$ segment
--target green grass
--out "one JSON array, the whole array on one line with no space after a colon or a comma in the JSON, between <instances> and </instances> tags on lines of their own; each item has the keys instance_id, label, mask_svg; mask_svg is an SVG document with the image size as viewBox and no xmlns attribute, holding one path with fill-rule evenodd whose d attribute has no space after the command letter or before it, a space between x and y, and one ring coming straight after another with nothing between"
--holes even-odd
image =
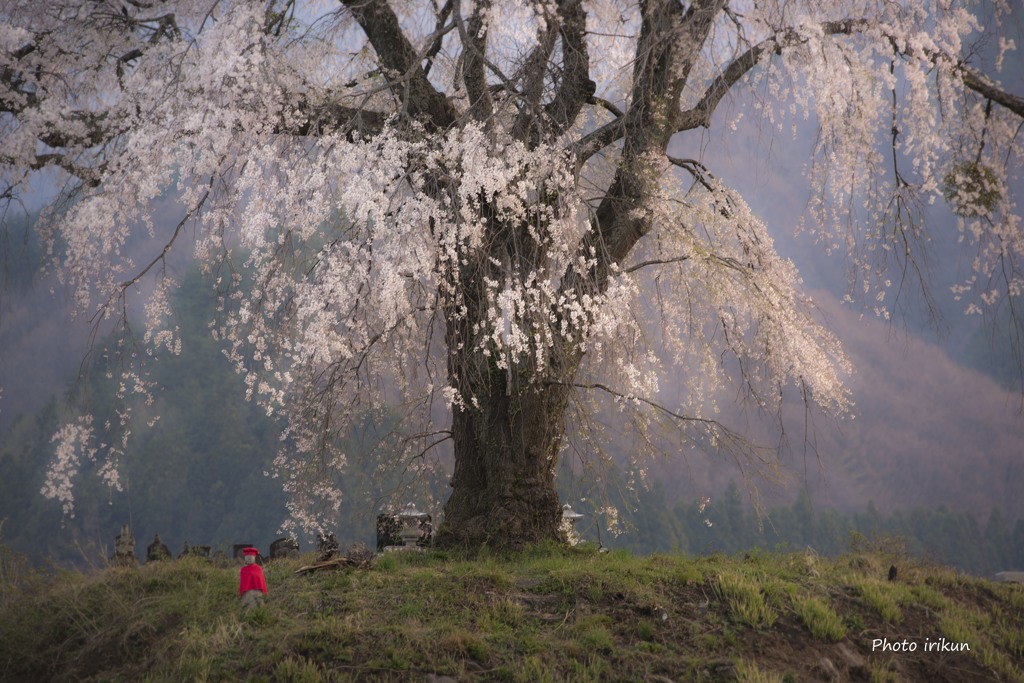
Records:
<instances>
[{"instance_id":1,"label":"green grass","mask_svg":"<svg viewBox=\"0 0 1024 683\"><path fill-rule=\"evenodd\" d=\"M767 602L760 582L741 573L730 572L720 574L714 587L716 596L727 604L733 616L742 623L755 629L772 627L778 617L777 613Z\"/></svg>"},{"instance_id":2,"label":"green grass","mask_svg":"<svg viewBox=\"0 0 1024 683\"><path fill-rule=\"evenodd\" d=\"M864 601L872 607L881 617L884 621L890 624L898 624L902 618L900 603L907 599L908 593L905 586L874 579L867 579L858 581L854 584Z\"/></svg>"},{"instance_id":3,"label":"green grass","mask_svg":"<svg viewBox=\"0 0 1024 683\"><path fill-rule=\"evenodd\" d=\"M840 616L823 600L814 596L803 598L795 598L793 604L794 610L797 616L813 637L834 642L842 640L846 634L846 628Z\"/></svg>"},{"instance_id":4,"label":"green grass","mask_svg":"<svg viewBox=\"0 0 1024 683\"><path fill-rule=\"evenodd\" d=\"M740 683L782 683L783 679L782 675L772 672L763 670L754 662L745 660L741 660L736 667L736 680Z\"/></svg>"},{"instance_id":5,"label":"green grass","mask_svg":"<svg viewBox=\"0 0 1024 683\"><path fill-rule=\"evenodd\" d=\"M544 546L505 557L493 552L474 557L443 552L381 555L374 569L295 574L310 557L267 564L265 572L270 592L264 606L243 614L236 598L238 567L219 567L194 558L127 569L46 575L25 566L0 545L0 681L423 681L430 673L463 681L813 681L822 658L844 667L835 650L839 643L865 660L863 675L875 680L927 680L952 664L965 679L1024 681L1024 603L1021 587L999 585L925 565L901 566L900 582L883 581L890 557L866 550L835 560L800 554L755 553L741 557L635 556ZM946 655L872 651L872 638L968 642L971 650Z\"/></svg>"}]
</instances>

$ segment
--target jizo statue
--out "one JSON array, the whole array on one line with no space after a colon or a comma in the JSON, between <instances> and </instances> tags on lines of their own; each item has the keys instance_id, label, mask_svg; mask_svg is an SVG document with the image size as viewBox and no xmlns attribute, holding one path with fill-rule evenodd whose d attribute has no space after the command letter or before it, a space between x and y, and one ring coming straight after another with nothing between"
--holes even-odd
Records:
<instances>
[{"instance_id":1,"label":"jizo statue","mask_svg":"<svg viewBox=\"0 0 1024 683\"><path fill-rule=\"evenodd\" d=\"M267 592L266 581L261 566L256 562L260 552L255 547L248 547L243 550L244 563L240 571L239 593L243 608L247 610L261 604Z\"/></svg>"}]
</instances>

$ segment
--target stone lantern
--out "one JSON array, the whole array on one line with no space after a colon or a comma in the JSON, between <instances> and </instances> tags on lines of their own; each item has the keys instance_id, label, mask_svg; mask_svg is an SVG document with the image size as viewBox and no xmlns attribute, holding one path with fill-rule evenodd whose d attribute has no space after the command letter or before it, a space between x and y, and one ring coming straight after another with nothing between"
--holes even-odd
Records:
<instances>
[{"instance_id":1,"label":"stone lantern","mask_svg":"<svg viewBox=\"0 0 1024 683\"><path fill-rule=\"evenodd\" d=\"M564 505L563 504L561 516L563 521L568 523L570 529L574 529L575 523L585 516L572 510L571 506L568 503Z\"/></svg>"},{"instance_id":2,"label":"stone lantern","mask_svg":"<svg viewBox=\"0 0 1024 683\"><path fill-rule=\"evenodd\" d=\"M403 543L403 547L407 549L416 549L418 541L421 535L420 523L426 514L417 510L413 504L409 503L407 506L399 515L404 525L400 533Z\"/></svg>"}]
</instances>

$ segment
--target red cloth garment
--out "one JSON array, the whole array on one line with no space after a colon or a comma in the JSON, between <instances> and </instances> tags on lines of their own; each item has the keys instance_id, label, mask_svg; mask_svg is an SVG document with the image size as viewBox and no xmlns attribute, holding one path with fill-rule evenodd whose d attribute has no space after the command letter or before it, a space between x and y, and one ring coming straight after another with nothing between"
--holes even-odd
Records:
<instances>
[{"instance_id":1,"label":"red cloth garment","mask_svg":"<svg viewBox=\"0 0 1024 683\"><path fill-rule=\"evenodd\" d=\"M267 590L266 584L262 568L257 564L254 563L241 567L239 593L241 595L250 590L259 590L266 594Z\"/></svg>"}]
</instances>

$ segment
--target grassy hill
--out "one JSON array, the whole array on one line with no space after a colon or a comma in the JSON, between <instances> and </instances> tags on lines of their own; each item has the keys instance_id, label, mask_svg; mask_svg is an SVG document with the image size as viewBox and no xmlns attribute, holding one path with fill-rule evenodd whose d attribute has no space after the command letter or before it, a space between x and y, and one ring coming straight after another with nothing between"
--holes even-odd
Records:
<instances>
[{"instance_id":1,"label":"grassy hill","mask_svg":"<svg viewBox=\"0 0 1024 683\"><path fill-rule=\"evenodd\" d=\"M1024 681L1024 586L992 583L882 552L860 551L830 561L809 553L696 557L599 553L592 549L537 548L510 556L479 554L473 558L437 552L380 555L373 568L296 573L312 556L264 565L270 592L266 604L243 615L237 597L238 566L220 566L195 558L84 573L41 574L0 546L0 679L7 681L364 681L793 681L830 680L919 681ZM898 567L895 582L887 578L891 563Z\"/></svg>"}]
</instances>

